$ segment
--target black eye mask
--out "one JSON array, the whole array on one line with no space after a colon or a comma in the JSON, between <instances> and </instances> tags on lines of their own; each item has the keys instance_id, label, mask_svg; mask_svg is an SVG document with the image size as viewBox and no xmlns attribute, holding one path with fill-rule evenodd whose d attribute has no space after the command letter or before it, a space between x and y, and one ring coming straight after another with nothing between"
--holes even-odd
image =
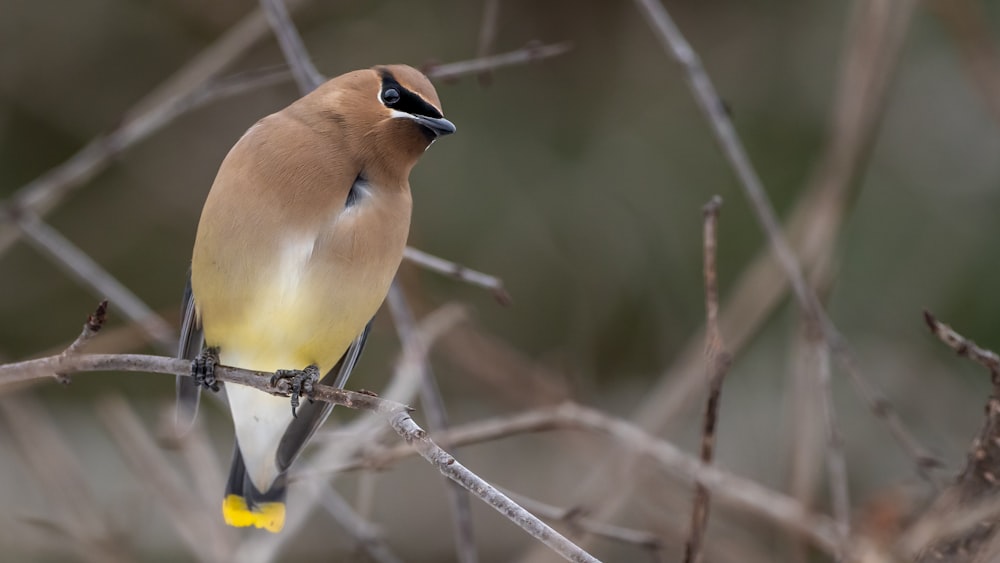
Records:
<instances>
[{"instance_id":1,"label":"black eye mask","mask_svg":"<svg viewBox=\"0 0 1000 563\"><path fill-rule=\"evenodd\" d=\"M442 113L418 95L400 85L389 70L381 70L382 86L380 98L387 107L399 111L411 114L434 118L439 118L443 117ZM387 90L395 90L397 96L390 95L386 96Z\"/></svg>"}]
</instances>

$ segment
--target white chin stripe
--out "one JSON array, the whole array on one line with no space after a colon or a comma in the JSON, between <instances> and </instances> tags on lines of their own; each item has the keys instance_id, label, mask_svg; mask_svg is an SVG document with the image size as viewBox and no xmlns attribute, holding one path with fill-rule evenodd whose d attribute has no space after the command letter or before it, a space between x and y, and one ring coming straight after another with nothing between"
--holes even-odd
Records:
<instances>
[{"instance_id":1,"label":"white chin stripe","mask_svg":"<svg viewBox=\"0 0 1000 563\"><path fill-rule=\"evenodd\" d=\"M390 114L392 118L400 118L415 119L411 114L393 109L390 109Z\"/></svg>"}]
</instances>

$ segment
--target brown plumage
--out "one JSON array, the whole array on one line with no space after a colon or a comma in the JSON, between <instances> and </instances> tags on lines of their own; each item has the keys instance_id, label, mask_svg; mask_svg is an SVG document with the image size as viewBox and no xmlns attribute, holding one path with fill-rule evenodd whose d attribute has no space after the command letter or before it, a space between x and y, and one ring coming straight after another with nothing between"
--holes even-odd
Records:
<instances>
[{"instance_id":1,"label":"brown plumage","mask_svg":"<svg viewBox=\"0 0 1000 563\"><path fill-rule=\"evenodd\" d=\"M243 135L224 160L203 209L193 254L191 283L194 305L208 347L217 347L222 364L266 371L317 366L322 374L331 371L379 308L401 260L410 222L411 200L408 178L411 169L433 140L455 130L441 115L438 96L427 78L410 66L392 65L348 73L333 79L284 109L260 120ZM288 464L330 409L309 410L307 422L293 421L288 400L247 388L227 387L239 447L234 462L234 473L244 472L244 479L230 477L230 488L223 509L229 524L256 525L277 532L283 520L284 464L275 459L281 441L295 440Z\"/></svg>"}]
</instances>

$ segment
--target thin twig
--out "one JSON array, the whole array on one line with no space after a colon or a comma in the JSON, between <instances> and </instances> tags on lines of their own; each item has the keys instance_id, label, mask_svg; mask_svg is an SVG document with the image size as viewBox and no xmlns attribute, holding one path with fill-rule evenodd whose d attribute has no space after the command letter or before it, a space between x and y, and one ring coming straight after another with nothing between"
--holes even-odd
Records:
<instances>
[{"instance_id":1,"label":"thin twig","mask_svg":"<svg viewBox=\"0 0 1000 563\"><path fill-rule=\"evenodd\" d=\"M430 254L412 247L405 247L403 258L421 267L453 278L468 284L484 288L491 291L499 304L508 305L513 301L504 287L503 281L497 277L473 270L462 265Z\"/></svg>"},{"instance_id":2,"label":"thin twig","mask_svg":"<svg viewBox=\"0 0 1000 563\"><path fill-rule=\"evenodd\" d=\"M731 364L731 358L725 349L718 321L719 297L716 261L717 249L717 226L722 200L718 195L703 207L703 241L706 318L705 368L709 386L709 393L706 410L704 414L700 458L704 464L710 465L713 460L719 407L722 385ZM691 519L690 536L686 544L684 563L698 563L702 558L701 549L709 514L710 494L707 488L699 483L695 488Z\"/></svg>"},{"instance_id":3,"label":"thin twig","mask_svg":"<svg viewBox=\"0 0 1000 563\"><path fill-rule=\"evenodd\" d=\"M657 0L635 0L667 52L681 65L693 94L726 158L733 170L778 260L788 279L798 304L821 331L831 351L850 376L856 388L870 407L887 425L891 433L906 453L914 459L921 474L928 477L925 471L942 465L917 440L901 421L891 405L862 374L857 362L846 341L829 318L806 280L796 257L782 232L772 205L723 104L695 51L687 41L666 10Z\"/></svg>"},{"instance_id":4,"label":"thin twig","mask_svg":"<svg viewBox=\"0 0 1000 563\"><path fill-rule=\"evenodd\" d=\"M626 545L633 545L656 553L663 549L663 542L659 536L651 532L608 524L587 517L585 511L575 508L563 508L547 504L532 498L505 490L507 495L533 513L543 518L564 523L571 528Z\"/></svg>"},{"instance_id":5,"label":"thin twig","mask_svg":"<svg viewBox=\"0 0 1000 563\"><path fill-rule=\"evenodd\" d=\"M464 75L480 73L505 67L519 65L539 61L567 53L573 48L573 44L568 42L547 45L532 43L521 49L506 53L461 62L433 65L423 68L427 77L443 80L449 80L458 78Z\"/></svg>"},{"instance_id":6,"label":"thin twig","mask_svg":"<svg viewBox=\"0 0 1000 563\"><path fill-rule=\"evenodd\" d=\"M924 311L924 320L931 332L959 355L968 358L988 369L995 380L1000 380L1000 355L990 350L981 348L973 341L964 337L949 326L941 322L929 311Z\"/></svg>"},{"instance_id":7,"label":"thin twig","mask_svg":"<svg viewBox=\"0 0 1000 563\"><path fill-rule=\"evenodd\" d=\"M81 353L89 342L102 328L106 320L108 301L106 298L100 302L95 310L95 312L89 315L87 320L84 324L81 334L64 350L63 355L67 356Z\"/></svg>"}]
</instances>

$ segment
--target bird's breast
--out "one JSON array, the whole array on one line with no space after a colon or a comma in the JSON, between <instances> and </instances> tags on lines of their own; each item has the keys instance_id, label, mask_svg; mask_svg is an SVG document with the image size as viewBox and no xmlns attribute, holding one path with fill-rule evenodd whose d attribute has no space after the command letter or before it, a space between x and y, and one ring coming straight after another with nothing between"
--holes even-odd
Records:
<instances>
[{"instance_id":1,"label":"bird's breast","mask_svg":"<svg viewBox=\"0 0 1000 563\"><path fill-rule=\"evenodd\" d=\"M228 349L245 367L269 371L304 367L315 363L324 372L332 367L350 343L374 315L384 299L401 260L409 228L410 206L408 194L386 194L370 189L358 195L351 205L329 212L311 223L290 225L272 240L261 241L261 247L270 248L271 260L248 256L247 262L259 265L228 277L228 284L216 283L216 290L224 291L240 300L225 314L214 314L210 307L203 310L203 322L209 344L220 346L224 357ZM212 298L205 303L221 302Z\"/></svg>"}]
</instances>

